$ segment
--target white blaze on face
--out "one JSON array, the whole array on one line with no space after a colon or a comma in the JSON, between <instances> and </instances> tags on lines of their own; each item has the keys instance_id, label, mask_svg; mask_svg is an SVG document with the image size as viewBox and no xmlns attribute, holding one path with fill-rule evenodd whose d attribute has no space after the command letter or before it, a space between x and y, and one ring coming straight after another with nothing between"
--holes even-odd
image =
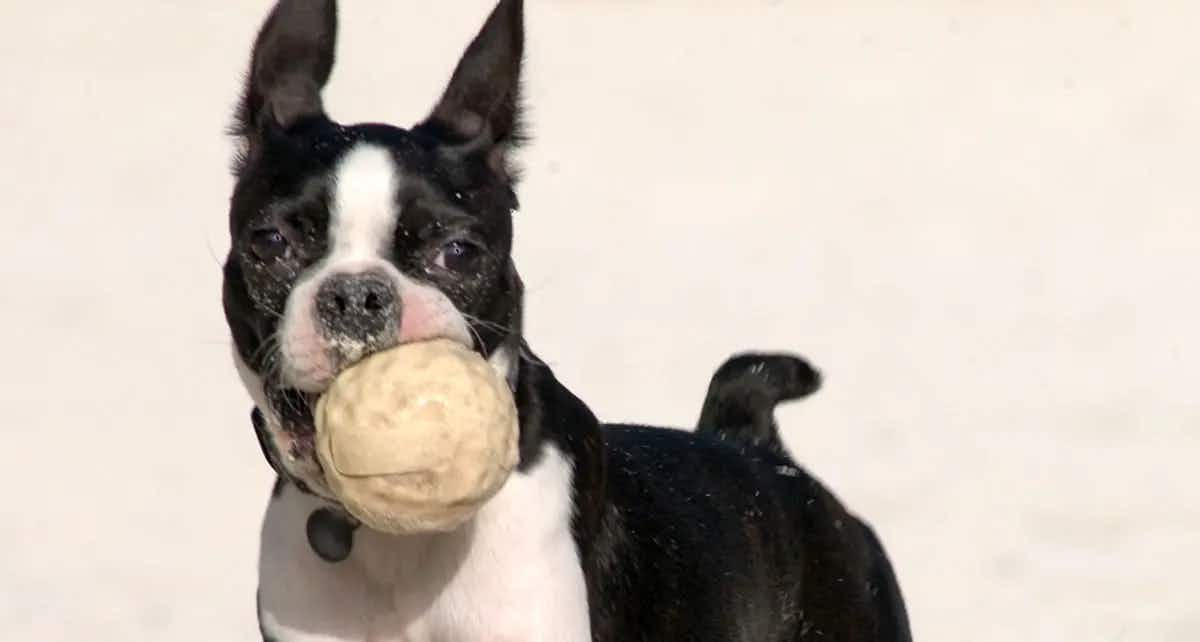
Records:
<instances>
[{"instance_id":1,"label":"white blaze on face","mask_svg":"<svg viewBox=\"0 0 1200 642\"><path fill-rule=\"evenodd\" d=\"M403 214L396 198L405 176L391 153L384 147L360 143L345 154L334 170L331 187L327 255L299 278L289 296L280 330L281 371L284 383L307 392L320 393L336 375L341 360L335 350L350 350L355 346L334 346L323 336L316 313L315 299L322 283L331 275L374 271L392 280L400 299L397 343L443 337L472 346L471 332L463 316L440 290L402 274L391 261L397 227Z\"/></svg>"},{"instance_id":2,"label":"white blaze on face","mask_svg":"<svg viewBox=\"0 0 1200 642\"><path fill-rule=\"evenodd\" d=\"M388 253L394 237L399 214L396 198L400 183L400 172L389 150L379 147L361 144L348 152L339 163L335 173L330 215L330 253L326 262L333 265L351 262L376 260Z\"/></svg>"}]
</instances>

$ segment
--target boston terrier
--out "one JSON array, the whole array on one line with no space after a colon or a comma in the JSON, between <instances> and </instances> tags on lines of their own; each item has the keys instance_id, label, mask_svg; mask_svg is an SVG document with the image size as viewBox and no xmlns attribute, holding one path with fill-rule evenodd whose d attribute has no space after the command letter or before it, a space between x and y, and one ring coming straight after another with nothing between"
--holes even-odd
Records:
<instances>
[{"instance_id":1,"label":"boston terrier","mask_svg":"<svg viewBox=\"0 0 1200 642\"><path fill-rule=\"evenodd\" d=\"M240 144L230 211L231 249L224 267L223 301L238 371L255 404L253 422L265 455L278 474L261 531L258 613L263 640L419 642L787 642L822 639L841 642L911 640L905 609L890 563L875 534L791 459L772 417L775 403L815 391L818 376L803 360L785 355L747 354L732 359L716 372L696 431L602 424L531 350L522 333L522 285L511 256L517 177L511 156L524 139L519 88L524 36L522 0L501 0L459 62L429 117L407 129L381 124L339 125L323 109L321 92L333 69L337 23L335 0L279 0L257 36L233 132ZM380 349L433 338L454 340L481 353L512 388L519 412L519 467L467 525L451 533L395 536L361 527L343 511L324 481L314 450L313 404L342 368Z\"/></svg>"}]
</instances>

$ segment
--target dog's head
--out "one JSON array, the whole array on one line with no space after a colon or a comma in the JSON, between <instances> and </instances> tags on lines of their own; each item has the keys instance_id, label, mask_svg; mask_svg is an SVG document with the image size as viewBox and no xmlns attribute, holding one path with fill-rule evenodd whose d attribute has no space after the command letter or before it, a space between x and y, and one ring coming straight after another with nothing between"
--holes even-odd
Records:
<instances>
[{"instance_id":1,"label":"dog's head","mask_svg":"<svg viewBox=\"0 0 1200 642\"><path fill-rule=\"evenodd\" d=\"M321 92L333 68L337 20L335 0L280 0L259 33L234 130L241 144L230 211L231 249L225 265L224 308L234 341L238 370L266 420L264 445L278 470L327 495L313 451L313 402L341 369L370 353L406 342L441 337L458 341L483 353L507 377L519 344L521 285L510 258L515 179L509 155L521 139L518 88L523 45L522 0L501 0L457 66L443 95L427 118L409 130L381 124L341 125L323 111Z\"/></svg>"}]
</instances>

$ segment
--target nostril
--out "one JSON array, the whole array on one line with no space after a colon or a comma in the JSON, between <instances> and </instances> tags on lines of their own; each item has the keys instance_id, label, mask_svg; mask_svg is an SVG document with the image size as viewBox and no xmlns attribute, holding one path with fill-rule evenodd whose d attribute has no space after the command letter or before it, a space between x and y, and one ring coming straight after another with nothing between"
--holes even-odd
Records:
<instances>
[{"instance_id":1,"label":"nostril","mask_svg":"<svg viewBox=\"0 0 1200 642\"><path fill-rule=\"evenodd\" d=\"M368 292L364 300L364 309L369 312L378 312L382 310L383 306L381 302L381 298L376 292Z\"/></svg>"},{"instance_id":2,"label":"nostril","mask_svg":"<svg viewBox=\"0 0 1200 642\"><path fill-rule=\"evenodd\" d=\"M367 313L378 314L389 312L394 304L395 297L394 292L389 284L381 282L367 283L362 302L363 308Z\"/></svg>"},{"instance_id":3,"label":"nostril","mask_svg":"<svg viewBox=\"0 0 1200 642\"><path fill-rule=\"evenodd\" d=\"M338 295L334 295L333 300L334 305L336 309L339 314L345 314L347 310L348 306L348 301L346 297L340 294Z\"/></svg>"}]
</instances>

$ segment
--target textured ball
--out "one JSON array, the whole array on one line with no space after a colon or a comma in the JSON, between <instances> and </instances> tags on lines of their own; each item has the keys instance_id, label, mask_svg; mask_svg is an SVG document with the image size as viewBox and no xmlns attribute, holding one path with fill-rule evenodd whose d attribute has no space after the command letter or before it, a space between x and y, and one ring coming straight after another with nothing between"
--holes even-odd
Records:
<instances>
[{"instance_id":1,"label":"textured ball","mask_svg":"<svg viewBox=\"0 0 1200 642\"><path fill-rule=\"evenodd\" d=\"M317 452L330 488L350 513L374 530L398 534L453 530L469 519L502 486L518 460L516 408L509 387L480 355L452 341L437 340L403 345L371 356L340 373L316 407Z\"/></svg>"}]
</instances>

